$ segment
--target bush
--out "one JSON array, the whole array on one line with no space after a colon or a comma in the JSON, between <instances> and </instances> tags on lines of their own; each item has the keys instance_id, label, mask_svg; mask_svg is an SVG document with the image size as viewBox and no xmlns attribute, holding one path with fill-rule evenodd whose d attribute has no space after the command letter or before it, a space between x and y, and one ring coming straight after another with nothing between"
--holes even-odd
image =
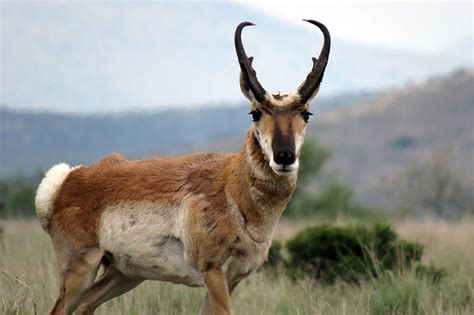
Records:
<instances>
[{"instance_id":1,"label":"bush","mask_svg":"<svg viewBox=\"0 0 474 315\"><path fill-rule=\"evenodd\" d=\"M420 262L423 249L422 245L415 243L399 240L391 227L387 225L375 225L371 228L360 225L341 227L332 227L328 225L322 225L307 228L297 234L285 245L290 258L286 265L290 272L296 275L303 273L317 280L330 283L338 279L348 282L357 282L364 278L377 277L382 273L401 273L405 270L410 268L414 262Z\"/></svg>"},{"instance_id":2,"label":"bush","mask_svg":"<svg viewBox=\"0 0 474 315\"><path fill-rule=\"evenodd\" d=\"M441 281L446 275L446 270L442 268L438 268L431 264L429 266L421 265L421 264L416 267L415 272L416 278L421 279L425 279L431 283L434 284L439 284Z\"/></svg>"},{"instance_id":3,"label":"bush","mask_svg":"<svg viewBox=\"0 0 474 315\"><path fill-rule=\"evenodd\" d=\"M293 215L316 215L331 219L335 219L344 213L344 214L351 211L349 210L353 193L351 188L336 182L332 182L326 185L318 195L306 194L300 194L294 197L294 199L290 205L288 210Z\"/></svg>"},{"instance_id":4,"label":"bush","mask_svg":"<svg viewBox=\"0 0 474 315\"><path fill-rule=\"evenodd\" d=\"M323 167L327 160L331 157L331 153L329 149L321 144L314 138L308 137L305 141L301 149L300 158L300 164L299 168L300 170L298 178L298 186L303 188L309 184L315 177L319 175Z\"/></svg>"},{"instance_id":5,"label":"bush","mask_svg":"<svg viewBox=\"0 0 474 315\"><path fill-rule=\"evenodd\" d=\"M315 138L308 137L301 148L299 172L297 182L297 188L284 214L286 216L296 216L302 214L300 210L304 210L308 209L300 207L300 201L307 199L308 194L308 188L313 180L318 177L321 172L324 165L331 155L329 149L319 143Z\"/></svg>"},{"instance_id":6,"label":"bush","mask_svg":"<svg viewBox=\"0 0 474 315\"><path fill-rule=\"evenodd\" d=\"M281 255L282 246L281 242L277 240L273 240L271 246L269 250L268 257L266 263L267 266L273 267L277 267L282 265L284 260L283 259Z\"/></svg>"},{"instance_id":7,"label":"bush","mask_svg":"<svg viewBox=\"0 0 474 315\"><path fill-rule=\"evenodd\" d=\"M353 190L348 186L333 179L323 187L320 193L316 196L302 196L292 204L292 214L299 215L316 215L322 218L333 220L340 218L354 219L374 222L383 220L384 216L382 210L355 201L353 197Z\"/></svg>"},{"instance_id":8,"label":"bush","mask_svg":"<svg viewBox=\"0 0 474 315\"><path fill-rule=\"evenodd\" d=\"M284 214L285 216L290 217L317 215L326 219L333 220L341 217L355 219L377 221L383 219L382 211L355 201L353 197L353 191L351 187L339 181L333 176L321 176L324 165L331 156L330 150L312 138L308 138L302 146L300 158L300 169L297 182L297 188L292 197Z\"/></svg>"},{"instance_id":9,"label":"bush","mask_svg":"<svg viewBox=\"0 0 474 315\"><path fill-rule=\"evenodd\" d=\"M13 180L4 180L0 179L0 217L16 217L20 216L33 215L35 210L34 201L36 189L36 183L31 180L27 180L20 176Z\"/></svg>"}]
</instances>

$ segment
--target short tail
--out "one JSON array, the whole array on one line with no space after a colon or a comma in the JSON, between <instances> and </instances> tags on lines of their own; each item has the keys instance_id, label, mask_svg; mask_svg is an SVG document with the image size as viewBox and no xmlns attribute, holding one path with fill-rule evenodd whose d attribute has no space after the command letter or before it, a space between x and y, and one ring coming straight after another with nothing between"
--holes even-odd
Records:
<instances>
[{"instance_id":1,"label":"short tail","mask_svg":"<svg viewBox=\"0 0 474 315\"><path fill-rule=\"evenodd\" d=\"M42 180L37 190L35 200L36 212L41 224L46 231L53 213L53 204L57 194L64 181L71 171L77 167L72 167L65 163L61 163L56 165L49 169L45 176Z\"/></svg>"}]
</instances>

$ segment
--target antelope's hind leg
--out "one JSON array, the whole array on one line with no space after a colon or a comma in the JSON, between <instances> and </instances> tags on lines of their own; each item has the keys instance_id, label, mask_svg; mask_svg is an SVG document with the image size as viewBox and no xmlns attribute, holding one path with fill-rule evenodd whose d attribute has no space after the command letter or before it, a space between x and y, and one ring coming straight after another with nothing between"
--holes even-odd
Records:
<instances>
[{"instance_id":1,"label":"antelope's hind leg","mask_svg":"<svg viewBox=\"0 0 474 315\"><path fill-rule=\"evenodd\" d=\"M50 314L55 315L67 315L72 314L77 307L83 295L93 284L100 266L103 255L102 249L94 248L90 248L73 261L68 262L66 269L61 274L60 292L55 304Z\"/></svg>"},{"instance_id":2,"label":"antelope's hind leg","mask_svg":"<svg viewBox=\"0 0 474 315\"><path fill-rule=\"evenodd\" d=\"M141 283L144 280L139 280L131 279L127 277L111 265L107 265L103 274L93 286L85 293L75 314L82 315L93 314L96 308L107 301L115 297L125 293L132 289Z\"/></svg>"}]
</instances>

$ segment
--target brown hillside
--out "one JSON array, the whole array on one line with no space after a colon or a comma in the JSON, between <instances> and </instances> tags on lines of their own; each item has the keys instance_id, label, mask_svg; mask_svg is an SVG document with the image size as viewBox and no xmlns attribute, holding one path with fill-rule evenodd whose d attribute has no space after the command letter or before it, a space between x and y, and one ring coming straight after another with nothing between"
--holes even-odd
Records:
<instances>
[{"instance_id":1,"label":"brown hillside","mask_svg":"<svg viewBox=\"0 0 474 315\"><path fill-rule=\"evenodd\" d=\"M344 179L355 186L360 196L368 198L367 191L373 191L383 177L390 177L394 171L405 168L417 160L429 157L437 152L446 152L453 166L463 172L472 181L474 177L474 72L459 71L448 76L431 79L425 84L384 93L363 104L358 104L332 112L322 114L315 119L310 133L332 149L334 154L329 168L337 170Z\"/></svg>"}]
</instances>

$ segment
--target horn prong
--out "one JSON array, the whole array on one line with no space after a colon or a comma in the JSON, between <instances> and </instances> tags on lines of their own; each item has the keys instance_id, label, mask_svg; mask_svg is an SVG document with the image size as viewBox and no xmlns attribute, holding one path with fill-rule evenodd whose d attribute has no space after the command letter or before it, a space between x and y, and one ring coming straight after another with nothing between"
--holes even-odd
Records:
<instances>
[{"instance_id":1,"label":"horn prong","mask_svg":"<svg viewBox=\"0 0 474 315\"><path fill-rule=\"evenodd\" d=\"M235 33L234 41L237 55L239 63L241 69L242 77L245 83L251 91L253 95L258 102L263 102L265 99L267 93L263 87L262 87L257 78L256 73L252 66L253 57L248 58L243 46L241 38L241 34L244 27L249 26L254 26L255 24L251 22L241 22L237 27Z\"/></svg>"},{"instance_id":2,"label":"horn prong","mask_svg":"<svg viewBox=\"0 0 474 315\"><path fill-rule=\"evenodd\" d=\"M324 38L324 42L318 58L312 58L313 64L312 70L308 75L306 79L303 83L298 89L298 93L302 102L305 103L309 100L318 89L322 81L329 56L331 41L330 35L325 25L317 21L309 19L303 19L303 21L307 22L316 26L322 31Z\"/></svg>"}]
</instances>

